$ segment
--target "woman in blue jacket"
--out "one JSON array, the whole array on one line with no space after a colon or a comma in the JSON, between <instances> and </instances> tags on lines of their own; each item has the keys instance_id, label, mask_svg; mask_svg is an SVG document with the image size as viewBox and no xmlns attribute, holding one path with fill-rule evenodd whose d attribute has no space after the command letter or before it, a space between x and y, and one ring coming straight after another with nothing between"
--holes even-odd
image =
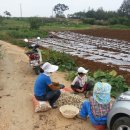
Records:
<instances>
[{"instance_id":1,"label":"woman in blue jacket","mask_svg":"<svg viewBox=\"0 0 130 130\"><path fill-rule=\"evenodd\" d=\"M84 119L87 119L85 118L89 117L91 122L93 126L97 127L100 126L104 126L105 128L107 121L107 117L108 113L110 110L110 99L111 85L107 83L102 82L98 82L94 85L93 96L90 97L88 101L84 101L81 108L80 113L80 117Z\"/></svg>"},{"instance_id":2,"label":"woman in blue jacket","mask_svg":"<svg viewBox=\"0 0 130 130\"><path fill-rule=\"evenodd\" d=\"M43 71L43 73L40 73L37 78L35 82L34 89L34 94L36 99L40 101L48 101L52 107L52 108L56 108L57 106L55 104L56 100L59 98L61 93L59 89L58 91L53 84L50 77L51 73L56 72L58 70L58 66L50 64L51 63L48 62L44 63L42 67L41 67Z\"/></svg>"}]
</instances>

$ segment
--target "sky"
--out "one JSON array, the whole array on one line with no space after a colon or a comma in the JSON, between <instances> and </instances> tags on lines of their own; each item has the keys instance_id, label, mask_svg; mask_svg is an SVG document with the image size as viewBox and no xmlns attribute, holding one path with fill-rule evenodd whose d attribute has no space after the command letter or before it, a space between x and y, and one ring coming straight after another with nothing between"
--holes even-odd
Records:
<instances>
[{"instance_id":1,"label":"sky","mask_svg":"<svg viewBox=\"0 0 130 130\"><path fill-rule=\"evenodd\" d=\"M88 9L92 9L96 10L101 7L106 11L112 10L110 11L116 11L121 5L124 0L0 0L0 15L4 15L3 11L9 11L11 13L12 17L30 17L34 16L43 17L47 17L54 16L54 14L53 9L55 5L61 3L59 4L64 4L68 6L69 8L70 9L64 12L65 15L70 14L72 14L76 12L83 11L88 11Z\"/></svg>"}]
</instances>

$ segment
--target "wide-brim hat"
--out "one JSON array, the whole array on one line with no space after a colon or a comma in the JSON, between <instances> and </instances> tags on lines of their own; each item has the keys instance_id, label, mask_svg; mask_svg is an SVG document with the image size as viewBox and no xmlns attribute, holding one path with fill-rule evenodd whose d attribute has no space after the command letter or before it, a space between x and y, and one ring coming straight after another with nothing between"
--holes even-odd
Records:
<instances>
[{"instance_id":1,"label":"wide-brim hat","mask_svg":"<svg viewBox=\"0 0 130 130\"><path fill-rule=\"evenodd\" d=\"M56 72L57 71L59 67L57 65L53 65L48 62L45 62L42 66L41 68L45 71L43 72Z\"/></svg>"},{"instance_id":2,"label":"wide-brim hat","mask_svg":"<svg viewBox=\"0 0 130 130\"><path fill-rule=\"evenodd\" d=\"M93 94L94 101L95 100L100 104L108 104L109 103L111 99L110 95L111 89L111 85L107 83L103 82L97 82L94 87Z\"/></svg>"},{"instance_id":3,"label":"wide-brim hat","mask_svg":"<svg viewBox=\"0 0 130 130\"><path fill-rule=\"evenodd\" d=\"M78 73L82 73L85 74L89 71L88 70L82 67L79 67L78 69Z\"/></svg>"}]
</instances>

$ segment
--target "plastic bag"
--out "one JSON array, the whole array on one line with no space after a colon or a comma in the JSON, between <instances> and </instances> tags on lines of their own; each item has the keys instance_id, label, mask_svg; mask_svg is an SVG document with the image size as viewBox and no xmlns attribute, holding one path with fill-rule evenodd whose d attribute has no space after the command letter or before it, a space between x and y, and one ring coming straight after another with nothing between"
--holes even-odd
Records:
<instances>
[{"instance_id":1,"label":"plastic bag","mask_svg":"<svg viewBox=\"0 0 130 130\"><path fill-rule=\"evenodd\" d=\"M36 112L40 112L49 111L47 110L51 109L51 107L48 101L38 101L34 96L32 99L34 107L34 111Z\"/></svg>"}]
</instances>

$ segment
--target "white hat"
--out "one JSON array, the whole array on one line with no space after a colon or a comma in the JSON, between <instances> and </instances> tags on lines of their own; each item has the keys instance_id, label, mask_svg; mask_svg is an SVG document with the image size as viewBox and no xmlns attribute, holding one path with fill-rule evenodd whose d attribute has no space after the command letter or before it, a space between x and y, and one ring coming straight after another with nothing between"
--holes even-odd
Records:
<instances>
[{"instance_id":1,"label":"white hat","mask_svg":"<svg viewBox=\"0 0 130 130\"><path fill-rule=\"evenodd\" d=\"M80 67L78 69L78 73L83 73L85 74L89 71L85 69L86 68Z\"/></svg>"},{"instance_id":2,"label":"white hat","mask_svg":"<svg viewBox=\"0 0 130 130\"><path fill-rule=\"evenodd\" d=\"M58 66L50 64L49 62L45 62L42 66L41 68L45 71L43 72L54 72L58 70Z\"/></svg>"},{"instance_id":3,"label":"white hat","mask_svg":"<svg viewBox=\"0 0 130 130\"><path fill-rule=\"evenodd\" d=\"M27 40L25 37L24 42L28 42L28 38Z\"/></svg>"}]
</instances>

